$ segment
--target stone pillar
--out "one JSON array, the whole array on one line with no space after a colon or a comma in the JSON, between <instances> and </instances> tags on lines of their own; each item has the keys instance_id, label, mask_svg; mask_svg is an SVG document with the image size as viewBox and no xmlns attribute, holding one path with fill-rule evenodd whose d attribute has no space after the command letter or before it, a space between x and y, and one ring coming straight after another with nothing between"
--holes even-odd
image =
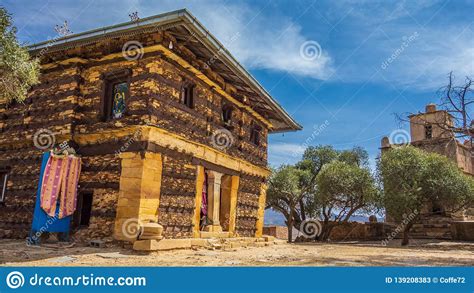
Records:
<instances>
[{"instance_id":1,"label":"stone pillar","mask_svg":"<svg viewBox=\"0 0 474 293\"><path fill-rule=\"evenodd\" d=\"M222 232L222 228L220 224L219 218L220 208L221 179L223 174L213 171L208 171L208 217L211 221L213 225L208 225L205 230L209 232Z\"/></svg>"},{"instance_id":2,"label":"stone pillar","mask_svg":"<svg viewBox=\"0 0 474 293\"><path fill-rule=\"evenodd\" d=\"M260 190L260 194L258 204L259 206L257 215L258 217L256 225L256 230L255 237L261 237L263 234L264 219L264 215L266 199L266 194L267 186L264 182L263 184L262 182Z\"/></svg>"},{"instance_id":3,"label":"stone pillar","mask_svg":"<svg viewBox=\"0 0 474 293\"><path fill-rule=\"evenodd\" d=\"M141 224L153 221L154 222L158 221L158 212L160 196L162 171L162 161L161 154L151 153L146 153L143 155L139 153L126 152L120 154L122 169L120 179L120 186L114 233L114 238L118 240L123 240L132 241L136 240Z\"/></svg>"},{"instance_id":4,"label":"stone pillar","mask_svg":"<svg viewBox=\"0 0 474 293\"><path fill-rule=\"evenodd\" d=\"M236 219L237 201L238 192L240 177L238 176L232 176L231 190L230 209L229 216L230 214L229 223L229 232L231 236L235 236Z\"/></svg>"},{"instance_id":5,"label":"stone pillar","mask_svg":"<svg viewBox=\"0 0 474 293\"><path fill-rule=\"evenodd\" d=\"M200 232L201 212L202 198L204 181L205 179L205 171L203 166L202 166L197 165L197 169L195 199L195 208L193 220L193 237L198 238L200 237Z\"/></svg>"}]
</instances>

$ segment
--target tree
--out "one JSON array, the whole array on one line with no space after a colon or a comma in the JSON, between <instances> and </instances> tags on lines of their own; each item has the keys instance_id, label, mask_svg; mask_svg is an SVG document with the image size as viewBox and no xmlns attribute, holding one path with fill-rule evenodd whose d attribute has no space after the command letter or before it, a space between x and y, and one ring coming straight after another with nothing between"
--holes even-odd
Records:
<instances>
[{"instance_id":1,"label":"tree","mask_svg":"<svg viewBox=\"0 0 474 293\"><path fill-rule=\"evenodd\" d=\"M303 155L302 160L293 166L285 165L273 171L269 181L269 188L267 192L267 208L272 208L280 212L284 215L289 232L289 236L291 236L292 227L299 229L303 221L313 218L320 217L322 213L321 201L318 200L318 192L317 177L325 165L335 161L342 161L352 165L361 166L368 166L368 156L366 151L360 148L354 148L350 150L339 151L330 146L310 146L305 151ZM287 188L291 188L292 192L288 192Z\"/></svg>"},{"instance_id":2,"label":"tree","mask_svg":"<svg viewBox=\"0 0 474 293\"><path fill-rule=\"evenodd\" d=\"M27 49L18 43L16 36L16 29L12 24L12 18L5 8L0 7L0 90L1 94L0 99L5 99L9 102L13 100L21 102L26 98L28 89L33 85L38 83L39 69L39 61L36 59L31 60Z\"/></svg>"},{"instance_id":3,"label":"tree","mask_svg":"<svg viewBox=\"0 0 474 293\"><path fill-rule=\"evenodd\" d=\"M387 215L403 226L403 236L402 245L409 245L409 232L414 223L420 218L422 209L427 205L442 205L448 213L454 213L473 203L474 199L474 179L462 173L456 165L446 157L433 153L428 153L411 146L405 146L392 149L383 153L378 165L380 177L383 184L383 194L380 200L385 207Z\"/></svg>"},{"instance_id":4,"label":"tree","mask_svg":"<svg viewBox=\"0 0 474 293\"><path fill-rule=\"evenodd\" d=\"M321 206L321 212L323 220L321 233L318 240L327 240L333 228L342 223L348 222L351 216L357 211L364 209L368 211L376 205L378 193L374 178L372 176L369 169L357 165L358 159L350 163L339 161L332 162L326 165L317 176L318 194L316 198L317 206Z\"/></svg>"},{"instance_id":5,"label":"tree","mask_svg":"<svg viewBox=\"0 0 474 293\"><path fill-rule=\"evenodd\" d=\"M301 200L305 195L304 189L308 187L301 183L307 181L310 174L309 172L302 170L290 165L284 165L273 171L269 181L269 186L267 192L267 205L282 213L286 219L288 230L288 239L291 243L292 237L292 229L294 225L294 221L297 207L300 204Z\"/></svg>"},{"instance_id":6,"label":"tree","mask_svg":"<svg viewBox=\"0 0 474 293\"><path fill-rule=\"evenodd\" d=\"M472 78L466 75L464 82L460 84L456 84L454 73L450 72L448 76L448 84L438 90L438 94L440 101L439 107L451 115L452 121L443 116L440 116L440 121L425 121L422 119L418 123L425 125L427 123L438 126L442 130L447 133L453 134L453 139L469 140L472 144L474 141L474 121L472 115L474 104L474 86ZM397 119L403 122L407 121L406 117L413 115L421 114L420 112L418 113L407 113L403 116L397 115Z\"/></svg>"}]
</instances>

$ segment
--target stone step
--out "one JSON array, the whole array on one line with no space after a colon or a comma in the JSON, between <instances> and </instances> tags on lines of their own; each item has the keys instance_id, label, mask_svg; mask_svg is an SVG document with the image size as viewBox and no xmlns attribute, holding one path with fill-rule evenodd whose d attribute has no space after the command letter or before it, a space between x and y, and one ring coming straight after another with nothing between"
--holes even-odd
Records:
<instances>
[{"instance_id":1,"label":"stone step","mask_svg":"<svg viewBox=\"0 0 474 293\"><path fill-rule=\"evenodd\" d=\"M203 231L201 232L200 233L200 238L208 239L211 238L230 238L231 236L229 232L207 232Z\"/></svg>"}]
</instances>

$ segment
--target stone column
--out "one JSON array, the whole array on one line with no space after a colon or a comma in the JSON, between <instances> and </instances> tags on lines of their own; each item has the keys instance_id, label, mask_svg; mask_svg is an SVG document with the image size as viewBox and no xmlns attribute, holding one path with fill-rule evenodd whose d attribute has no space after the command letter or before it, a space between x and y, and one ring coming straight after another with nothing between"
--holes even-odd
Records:
<instances>
[{"instance_id":1,"label":"stone column","mask_svg":"<svg viewBox=\"0 0 474 293\"><path fill-rule=\"evenodd\" d=\"M218 172L212 171L208 171L208 217L211 221L213 225L208 225L205 230L209 232L222 232L222 228L220 225L219 215L220 211L220 202L221 182L222 174Z\"/></svg>"},{"instance_id":2,"label":"stone column","mask_svg":"<svg viewBox=\"0 0 474 293\"><path fill-rule=\"evenodd\" d=\"M264 216L266 199L266 194L267 188L268 186L264 183L261 184L259 199L258 204L259 206L257 216L258 214L258 218L256 224L256 230L255 237L261 237L263 233L264 220Z\"/></svg>"},{"instance_id":3,"label":"stone column","mask_svg":"<svg viewBox=\"0 0 474 293\"><path fill-rule=\"evenodd\" d=\"M121 168L120 185L115 224L114 234L114 238L118 240L136 241L141 224L152 221L156 222L158 218L161 185L162 165L162 159L160 154L146 152L143 157L140 153L126 152L120 154L121 162Z\"/></svg>"}]
</instances>

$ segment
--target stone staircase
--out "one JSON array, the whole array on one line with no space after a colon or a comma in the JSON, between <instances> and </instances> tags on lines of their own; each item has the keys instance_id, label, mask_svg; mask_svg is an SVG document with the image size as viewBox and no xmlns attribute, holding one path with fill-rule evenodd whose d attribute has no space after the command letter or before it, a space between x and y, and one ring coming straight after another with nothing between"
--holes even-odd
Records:
<instances>
[{"instance_id":1,"label":"stone staircase","mask_svg":"<svg viewBox=\"0 0 474 293\"><path fill-rule=\"evenodd\" d=\"M422 218L419 222L414 224L410 231L410 235L412 238L423 239L452 239L451 230L451 224L452 220L450 217L440 216L431 216L429 217Z\"/></svg>"}]
</instances>

